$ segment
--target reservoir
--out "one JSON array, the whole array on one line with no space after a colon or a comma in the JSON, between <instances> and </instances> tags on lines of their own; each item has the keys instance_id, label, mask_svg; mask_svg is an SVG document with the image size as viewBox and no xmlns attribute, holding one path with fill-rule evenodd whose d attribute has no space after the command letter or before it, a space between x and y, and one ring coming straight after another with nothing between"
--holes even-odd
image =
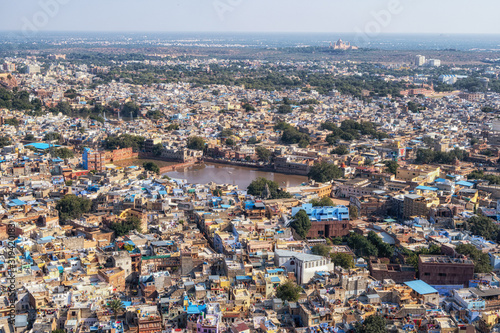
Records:
<instances>
[{"instance_id":1,"label":"reservoir","mask_svg":"<svg viewBox=\"0 0 500 333\"><path fill-rule=\"evenodd\" d=\"M246 167L229 165L205 163L200 165L191 166L186 168L175 171L165 173L168 177L176 179L184 179L189 183L206 184L210 182L214 182L218 184L227 184L238 185L238 189L246 189L249 184L258 177L262 177L276 182L281 186L297 186L309 180L306 176L292 175L278 173L260 170Z\"/></svg>"}]
</instances>

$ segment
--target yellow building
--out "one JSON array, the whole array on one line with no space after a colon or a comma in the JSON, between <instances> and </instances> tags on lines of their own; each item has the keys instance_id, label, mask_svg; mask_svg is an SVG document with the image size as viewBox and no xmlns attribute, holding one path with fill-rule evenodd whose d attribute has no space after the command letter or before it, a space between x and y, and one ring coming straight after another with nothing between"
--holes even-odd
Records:
<instances>
[{"instance_id":1,"label":"yellow building","mask_svg":"<svg viewBox=\"0 0 500 333\"><path fill-rule=\"evenodd\" d=\"M250 292L246 289L242 289L234 288L231 291L231 299L235 301L235 305L243 307L244 310L246 310L250 307L251 301L251 296Z\"/></svg>"},{"instance_id":2,"label":"yellow building","mask_svg":"<svg viewBox=\"0 0 500 333\"><path fill-rule=\"evenodd\" d=\"M265 298L270 299L275 293L276 289L279 285L284 284L287 280L287 276L285 275L285 271L281 268L277 268L273 269L269 268L264 271L255 271L253 274L253 279L255 282L257 289L257 293L261 294Z\"/></svg>"},{"instance_id":3,"label":"yellow building","mask_svg":"<svg viewBox=\"0 0 500 333\"><path fill-rule=\"evenodd\" d=\"M440 167L425 165L411 165L404 167L399 167L396 174L396 179L401 180L415 182L419 183L424 182L431 183L437 178L439 178L440 172Z\"/></svg>"}]
</instances>

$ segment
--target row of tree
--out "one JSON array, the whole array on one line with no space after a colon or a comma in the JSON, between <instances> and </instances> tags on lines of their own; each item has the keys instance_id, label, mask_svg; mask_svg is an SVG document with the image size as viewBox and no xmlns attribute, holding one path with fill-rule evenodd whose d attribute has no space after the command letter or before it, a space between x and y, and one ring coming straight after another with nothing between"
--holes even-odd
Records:
<instances>
[{"instance_id":1,"label":"row of tree","mask_svg":"<svg viewBox=\"0 0 500 333\"><path fill-rule=\"evenodd\" d=\"M125 148L133 148L134 151L137 151L143 149L145 140L145 138L141 136L132 135L128 134L122 134L117 136L110 136L105 139L103 144L105 149L110 150L120 149Z\"/></svg>"},{"instance_id":2,"label":"row of tree","mask_svg":"<svg viewBox=\"0 0 500 333\"><path fill-rule=\"evenodd\" d=\"M485 180L494 185L500 185L500 176L495 175L491 174L485 174L484 171L480 170L476 170L467 175L467 178L471 180Z\"/></svg>"},{"instance_id":3,"label":"row of tree","mask_svg":"<svg viewBox=\"0 0 500 333\"><path fill-rule=\"evenodd\" d=\"M441 152L435 151L431 149L423 149L421 148L417 150L416 155L415 163L420 164L438 163L441 164L451 164L457 159L461 161L465 159L466 156L463 150L456 148L448 152Z\"/></svg>"},{"instance_id":4,"label":"row of tree","mask_svg":"<svg viewBox=\"0 0 500 333\"><path fill-rule=\"evenodd\" d=\"M391 258L394 254L394 247L389 244L385 242L374 232L370 231L367 237L361 235L356 233L352 233L348 236L346 240L347 244L354 252L357 256L364 257L374 256L378 257Z\"/></svg>"},{"instance_id":5,"label":"row of tree","mask_svg":"<svg viewBox=\"0 0 500 333\"><path fill-rule=\"evenodd\" d=\"M364 135L368 136L374 139L381 139L390 137L384 132L378 131L377 132L375 124L371 122L357 122L353 120L346 120L342 122L340 127L331 122L326 122L321 124L321 129L331 131L331 133L326 137L326 141L331 145L336 144L341 140L348 141L358 140Z\"/></svg>"}]
</instances>

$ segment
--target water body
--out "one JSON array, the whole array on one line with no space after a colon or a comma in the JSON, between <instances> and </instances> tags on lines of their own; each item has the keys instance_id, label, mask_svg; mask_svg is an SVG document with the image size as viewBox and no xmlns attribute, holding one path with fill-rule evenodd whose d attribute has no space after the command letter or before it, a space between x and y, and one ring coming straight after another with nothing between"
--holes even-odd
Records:
<instances>
[{"instance_id":1,"label":"water body","mask_svg":"<svg viewBox=\"0 0 500 333\"><path fill-rule=\"evenodd\" d=\"M308 181L307 176L290 175L272 172L262 171L261 170L237 166L206 163L166 173L170 178L179 179L184 179L189 183L205 184L210 182L214 182L218 184L229 184L238 185L238 189L246 189L249 184L258 177L263 177L267 179L275 181L282 186L296 186Z\"/></svg>"}]
</instances>

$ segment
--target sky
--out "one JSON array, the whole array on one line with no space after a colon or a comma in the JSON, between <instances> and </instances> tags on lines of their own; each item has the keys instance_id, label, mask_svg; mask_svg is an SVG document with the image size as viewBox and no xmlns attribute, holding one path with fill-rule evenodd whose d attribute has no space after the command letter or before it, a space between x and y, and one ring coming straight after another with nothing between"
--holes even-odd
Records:
<instances>
[{"instance_id":1,"label":"sky","mask_svg":"<svg viewBox=\"0 0 500 333\"><path fill-rule=\"evenodd\" d=\"M179 32L329 32L357 33L362 32L383 33L426 33L449 34L477 33L500 34L500 24L498 20L500 9L500 1L491 0L309 0L0 0L2 11L0 23L0 30L15 31L56 31Z\"/></svg>"}]
</instances>

